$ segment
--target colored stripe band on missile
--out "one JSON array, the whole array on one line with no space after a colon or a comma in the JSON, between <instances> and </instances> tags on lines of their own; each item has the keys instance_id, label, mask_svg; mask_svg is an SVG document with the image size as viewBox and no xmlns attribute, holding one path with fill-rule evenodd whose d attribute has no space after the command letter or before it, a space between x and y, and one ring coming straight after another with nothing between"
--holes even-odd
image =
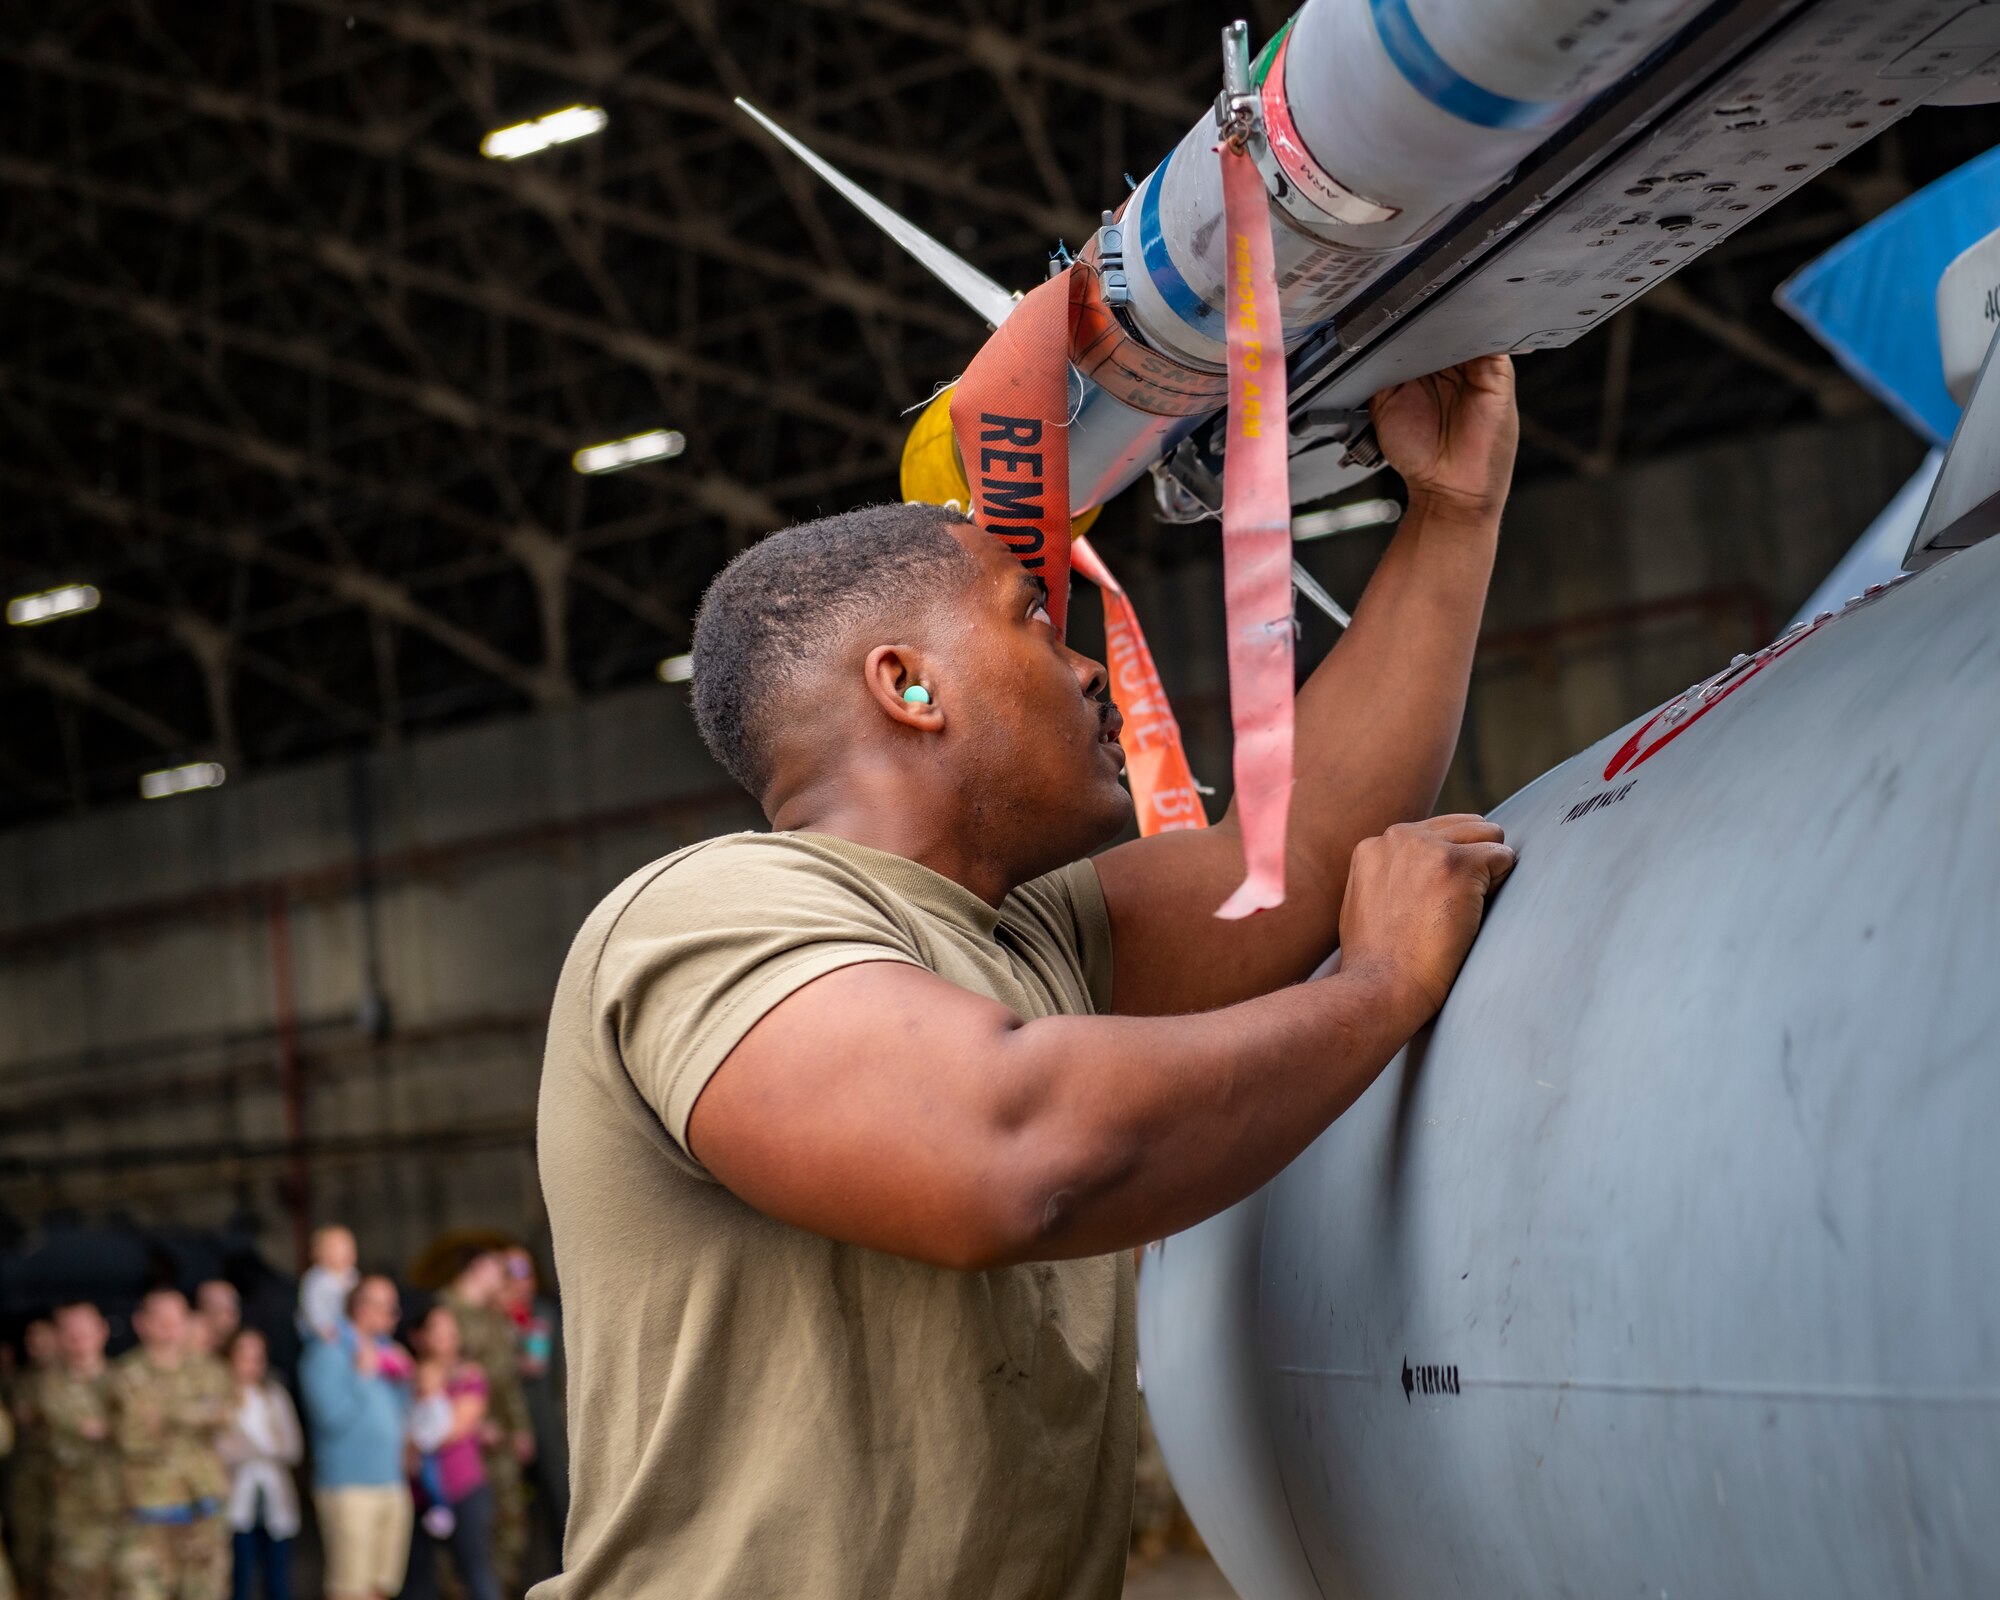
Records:
<instances>
[{"instance_id":1,"label":"colored stripe band on missile","mask_svg":"<svg viewBox=\"0 0 2000 1600\"><path fill-rule=\"evenodd\" d=\"M1464 77L1443 58L1424 35L1406 0L1370 0L1370 9L1386 53L1411 86L1437 107L1464 121L1490 129L1531 129L1547 126L1566 117L1573 102L1538 102L1518 100L1493 92Z\"/></svg>"},{"instance_id":2,"label":"colored stripe band on missile","mask_svg":"<svg viewBox=\"0 0 2000 1600\"><path fill-rule=\"evenodd\" d=\"M1160 196L1172 158L1171 152L1146 181L1140 212L1141 259L1152 281L1167 306L1190 327L1212 338L1220 339L1219 314L1192 289L1174 263L1163 235L1160 214Z\"/></svg>"},{"instance_id":3,"label":"colored stripe band on missile","mask_svg":"<svg viewBox=\"0 0 2000 1600\"><path fill-rule=\"evenodd\" d=\"M1400 214L1400 208L1382 204L1352 190L1320 165L1307 148L1291 112L1286 89L1287 34L1282 34L1276 44L1272 64L1260 92L1267 141L1272 155L1292 190L1287 197L1281 184L1273 198L1311 233L1322 220L1352 226L1369 226L1389 221ZM1300 215L1299 200L1307 207L1306 215Z\"/></svg>"}]
</instances>

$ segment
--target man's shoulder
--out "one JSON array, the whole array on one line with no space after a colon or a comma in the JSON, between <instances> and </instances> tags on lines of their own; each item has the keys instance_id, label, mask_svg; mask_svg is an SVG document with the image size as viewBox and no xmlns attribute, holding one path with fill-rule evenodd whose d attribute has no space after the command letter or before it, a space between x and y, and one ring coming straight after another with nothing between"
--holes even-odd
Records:
<instances>
[{"instance_id":1,"label":"man's shoulder","mask_svg":"<svg viewBox=\"0 0 2000 1600\"><path fill-rule=\"evenodd\" d=\"M695 939L704 950L713 937L748 934L760 937L780 929L821 930L859 923L898 926L903 920L893 887L878 880L842 841L812 834L749 831L702 841L647 864L605 895L579 932L572 956L585 955L593 968L609 945Z\"/></svg>"},{"instance_id":2,"label":"man's shoulder","mask_svg":"<svg viewBox=\"0 0 2000 1600\"><path fill-rule=\"evenodd\" d=\"M753 898L783 875L824 872L826 864L791 835L745 831L698 841L644 864L603 895L578 932L576 947L598 950L613 933L636 918L643 921L659 916L696 915L715 902Z\"/></svg>"},{"instance_id":3,"label":"man's shoulder","mask_svg":"<svg viewBox=\"0 0 2000 1600\"><path fill-rule=\"evenodd\" d=\"M1039 948L1078 974L1095 1012L1107 1012L1111 1005L1112 948L1109 915L1094 864L1085 858L1015 888L1000 907L1000 922L1019 939Z\"/></svg>"},{"instance_id":4,"label":"man's shoulder","mask_svg":"<svg viewBox=\"0 0 2000 1600\"><path fill-rule=\"evenodd\" d=\"M542 1171L596 1185L626 1176L607 1156L605 1118L685 1154L685 1120L701 1087L746 1031L794 990L839 967L877 959L923 964L917 912L893 882L895 861L823 834L749 833L720 837L652 862L608 895L580 930L556 985L538 1105Z\"/></svg>"},{"instance_id":5,"label":"man's shoulder","mask_svg":"<svg viewBox=\"0 0 2000 1600\"><path fill-rule=\"evenodd\" d=\"M752 831L718 836L692 844L645 865L612 890L599 907L622 906L669 897L678 904L711 891L739 895L779 881L809 879L866 882L866 875L849 856L843 841L811 833Z\"/></svg>"},{"instance_id":6,"label":"man's shoulder","mask_svg":"<svg viewBox=\"0 0 2000 1600\"><path fill-rule=\"evenodd\" d=\"M1073 921L1081 911L1103 903L1094 864L1087 857L1023 883L1010 892L1000 907L1001 919L1044 921L1052 918Z\"/></svg>"}]
</instances>

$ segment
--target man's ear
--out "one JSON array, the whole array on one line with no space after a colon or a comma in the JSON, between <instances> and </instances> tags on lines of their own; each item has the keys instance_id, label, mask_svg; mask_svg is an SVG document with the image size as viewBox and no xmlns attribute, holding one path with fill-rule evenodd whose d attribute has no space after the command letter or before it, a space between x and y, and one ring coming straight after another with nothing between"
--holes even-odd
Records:
<instances>
[{"instance_id":1,"label":"man's ear","mask_svg":"<svg viewBox=\"0 0 2000 1600\"><path fill-rule=\"evenodd\" d=\"M930 733L942 732L945 724L945 710L938 702L937 692L924 678L919 654L911 647L899 645L877 645L865 657L864 673L868 691L878 707L894 721L918 731Z\"/></svg>"}]
</instances>

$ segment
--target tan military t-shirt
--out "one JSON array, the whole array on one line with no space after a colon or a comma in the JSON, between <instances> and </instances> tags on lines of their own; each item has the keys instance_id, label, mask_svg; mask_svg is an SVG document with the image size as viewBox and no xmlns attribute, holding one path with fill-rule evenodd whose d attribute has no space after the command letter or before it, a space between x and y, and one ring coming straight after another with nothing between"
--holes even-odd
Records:
<instances>
[{"instance_id":1,"label":"tan military t-shirt","mask_svg":"<svg viewBox=\"0 0 2000 1600\"><path fill-rule=\"evenodd\" d=\"M1094 867L1082 862L1021 888L997 912L964 888L913 862L821 834L742 834L699 844L643 868L601 903L577 936L556 991L539 1105L539 1158L563 1299L573 1479L563 1575L536 1588L533 1600L743 1597L813 1600L1091 1600L1120 1593L1128 1537L1137 1409L1133 1286L1127 1255L962 1274L839 1243L772 1220L724 1190L686 1151L686 1123L700 1091L739 1039L777 1003L813 979L849 964L890 959L921 966L1029 1017L1091 1013L1109 1002L1110 928Z\"/></svg>"}]
</instances>

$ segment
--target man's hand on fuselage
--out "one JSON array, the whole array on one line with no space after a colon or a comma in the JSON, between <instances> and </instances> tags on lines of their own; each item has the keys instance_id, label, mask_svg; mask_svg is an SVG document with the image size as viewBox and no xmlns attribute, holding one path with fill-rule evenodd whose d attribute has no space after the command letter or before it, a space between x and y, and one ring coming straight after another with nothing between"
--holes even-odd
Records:
<instances>
[{"instance_id":1,"label":"man's hand on fuselage","mask_svg":"<svg viewBox=\"0 0 2000 1600\"><path fill-rule=\"evenodd\" d=\"M1350 861L1358 842L1431 813L1456 743L1518 435L1512 363L1502 354L1387 389L1372 402L1378 440L1409 489L1409 508L1354 613L1354 622L1298 695L1285 905L1240 921L1222 922L1210 915L1240 881L1244 867L1235 807L1212 829L1162 834L1109 851L1095 859L1111 918L1116 961L1113 1002L1122 1015L1162 1015L1229 1005L1306 977L1335 946Z\"/></svg>"},{"instance_id":2,"label":"man's hand on fuselage","mask_svg":"<svg viewBox=\"0 0 2000 1600\"><path fill-rule=\"evenodd\" d=\"M768 1012L734 1048L697 1101L687 1129L692 1152L734 1193L769 1216L822 1235L960 1270L1107 1253L1193 1225L1265 1184L1356 1098L1441 1002L1476 932L1488 894L1513 865L1498 828L1478 817L1456 816L1396 827L1357 848L1339 913L1343 966L1336 975L1199 1015L1171 1017L1051 1017L1029 1021L920 967L888 960L843 967L804 986Z\"/></svg>"}]
</instances>

